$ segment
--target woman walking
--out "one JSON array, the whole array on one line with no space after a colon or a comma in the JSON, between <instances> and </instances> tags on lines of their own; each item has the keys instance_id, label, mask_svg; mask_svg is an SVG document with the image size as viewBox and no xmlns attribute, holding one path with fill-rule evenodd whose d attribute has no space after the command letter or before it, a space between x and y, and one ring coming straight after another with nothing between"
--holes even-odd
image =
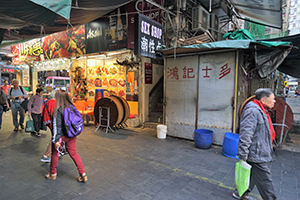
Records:
<instances>
[{"instance_id":1,"label":"woman walking","mask_svg":"<svg viewBox=\"0 0 300 200\"><path fill-rule=\"evenodd\" d=\"M45 102L42 114L43 118L44 122L43 120L44 125L48 126L52 135L53 125L52 126L53 118L53 111L56 105L55 96L56 90L53 90L50 95L51 99ZM41 159L42 163L43 162L49 163L51 161L50 157L52 150L52 140L50 140L50 142L44 154Z\"/></svg>"},{"instance_id":2,"label":"woman walking","mask_svg":"<svg viewBox=\"0 0 300 200\"><path fill-rule=\"evenodd\" d=\"M36 132L36 136L38 137L42 136L40 134L40 127L42 127L42 123L43 123L41 116L42 111L43 107L43 98L42 100L43 93L43 89L40 88L36 89L36 95L35 95L29 99L27 107L28 107L28 115L33 117L34 127Z\"/></svg>"},{"instance_id":3,"label":"woman walking","mask_svg":"<svg viewBox=\"0 0 300 200\"><path fill-rule=\"evenodd\" d=\"M57 177L57 166L59 158L59 150L64 144L70 156L74 162L77 167L79 174L77 181L82 182L86 182L88 178L85 172L81 159L76 150L76 141L77 137L68 137L66 130L64 126L64 111L65 107L70 108L70 106L74 107L69 96L67 92L62 90L58 90L55 94L56 105L53 112L53 128L52 132L53 136L52 137L52 150L50 168L50 173L45 174L45 178L55 180Z\"/></svg>"}]
</instances>

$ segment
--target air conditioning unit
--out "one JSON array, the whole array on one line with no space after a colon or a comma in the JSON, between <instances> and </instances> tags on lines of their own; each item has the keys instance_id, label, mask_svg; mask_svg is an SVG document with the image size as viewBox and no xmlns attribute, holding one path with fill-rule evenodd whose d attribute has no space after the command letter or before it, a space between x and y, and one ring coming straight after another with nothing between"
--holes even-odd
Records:
<instances>
[{"instance_id":1,"label":"air conditioning unit","mask_svg":"<svg viewBox=\"0 0 300 200\"><path fill-rule=\"evenodd\" d=\"M211 13L210 27L210 29L211 27L210 32L215 40L217 41L220 40L219 35L220 37L219 31L220 33L220 21L218 17L215 13Z\"/></svg>"},{"instance_id":2,"label":"air conditioning unit","mask_svg":"<svg viewBox=\"0 0 300 200\"><path fill-rule=\"evenodd\" d=\"M209 12L205 10L202 6L199 6L192 9L192 30L201 29L204 31L208 29L210 25L210 16Z\"/></svg>"}]
</instances>

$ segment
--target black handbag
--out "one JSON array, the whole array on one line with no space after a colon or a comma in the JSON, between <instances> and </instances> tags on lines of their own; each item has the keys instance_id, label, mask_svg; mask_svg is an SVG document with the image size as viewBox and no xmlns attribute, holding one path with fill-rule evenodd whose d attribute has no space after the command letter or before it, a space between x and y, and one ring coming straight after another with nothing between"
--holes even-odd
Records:
<instances>
[{"instance_id":1,"label":"black handbag","mask_svg":"<svg viewBox=\"0 0 300 200\"><path fill-rule=\"evenodd\" d=\"M25 111L25 114L28 110L27 106L28 104L28 100L26 97L25 100L20 104L21 106Z\"/></svg>"},{"instance_id":2,"label":"black handbag","mask_svg":"<svg viewBox=\"0 0 300 200\"><path fill-rule=\"evenodd\" d=\"M7 107L6 103L4 106L3 104L3 111L6 112L10 110L10 109L11 108Z\"/></svg>"}]
</instances>

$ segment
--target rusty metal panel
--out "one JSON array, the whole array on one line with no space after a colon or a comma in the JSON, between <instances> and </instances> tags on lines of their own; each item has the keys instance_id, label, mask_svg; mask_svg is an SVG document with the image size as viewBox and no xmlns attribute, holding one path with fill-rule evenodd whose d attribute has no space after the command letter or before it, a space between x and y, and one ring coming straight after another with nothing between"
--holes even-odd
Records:
<instances>
[{"instance_id":1,"label":"rusty metal panel","mask_svg":"<svg viewBox=\"0 0 300 200\"><path fill-rule=\"evenodd\" d=\"M168 135L189 139L193 139L193 134L195 127L196 116L197 98L198 67L199 65L198 60L198 56L185 56L187 57L170 58L166 58L165 67L166 67L165 76L165 92L166 110L165 108L166 116L166 123L168 131Z\"/></svg>"},{"instance_id":2,"label":"rusty metal panel","mask_svg":"<svg viewBox=\"0 0 300 200\"><path fill-rule=\"evenodd\" d=\"M200 55L199 74L199 87L198 110L197 128L204 128L213 130L215 135L215 144L222 144L225 132L231 132L232 130L233 111L234 99L235 67L236 69L235 60L235 52L228 52L224 53L218 53L212 54Z\"/></svg>"}]
</instances>

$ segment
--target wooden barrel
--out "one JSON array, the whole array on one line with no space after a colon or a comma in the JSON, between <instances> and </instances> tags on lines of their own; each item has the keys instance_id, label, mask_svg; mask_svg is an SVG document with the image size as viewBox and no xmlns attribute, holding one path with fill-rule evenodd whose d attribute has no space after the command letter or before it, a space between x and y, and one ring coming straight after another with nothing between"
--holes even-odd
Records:
<instances>
[{"instance_id":1,"label":"wooden barrel","mask_svg":"<svg viewBox=\"0 0 300 200\"><path fill-rule=\"evenodd\" d=\"M130 112L130 110L128 102L122 97L117 96L113 95L112 96L118 99L121 103L123 107L124 111L124 115L121 122L119 123L127 122L125 121L129 118Z\"/></svg>"},{"instance_id":2,"label":"wooden barrel","mask_svg":"<svg viewBox=\"0 0 300 200\"><path fill-rule=\"evenodd\" d=\"M112 127L118 122L119 118L119 110L122 105L121 106L119 102L116 104L115 102L118 100L114 100L108 97L109 98L102 98L97 101L94 108L94 116L97 124L98 122L99 124L99 108L102 107L106 107L110 108L110 113L109 122L110 120L109 126ZM105 119L107 116L107 109L102 109L102 115ZM107 121L103 120L101 121L101 125L107 125ZM122 116L123 118L123 114L122 112Z\"/></svg>"},{"instance_id":3,"label":"wooden barrel","mask_svg":"<svg viewBox=\"0 0 300 200\"><path fill-rule=\"evenodd\" d=\"M122 103L119 99L114 96L110 96L109 98L114 102L117 107L118 111L118 118L115 124L117 125L121 123L123 118L124 118L124 109Z\"/></svg>"}]
</instances>

